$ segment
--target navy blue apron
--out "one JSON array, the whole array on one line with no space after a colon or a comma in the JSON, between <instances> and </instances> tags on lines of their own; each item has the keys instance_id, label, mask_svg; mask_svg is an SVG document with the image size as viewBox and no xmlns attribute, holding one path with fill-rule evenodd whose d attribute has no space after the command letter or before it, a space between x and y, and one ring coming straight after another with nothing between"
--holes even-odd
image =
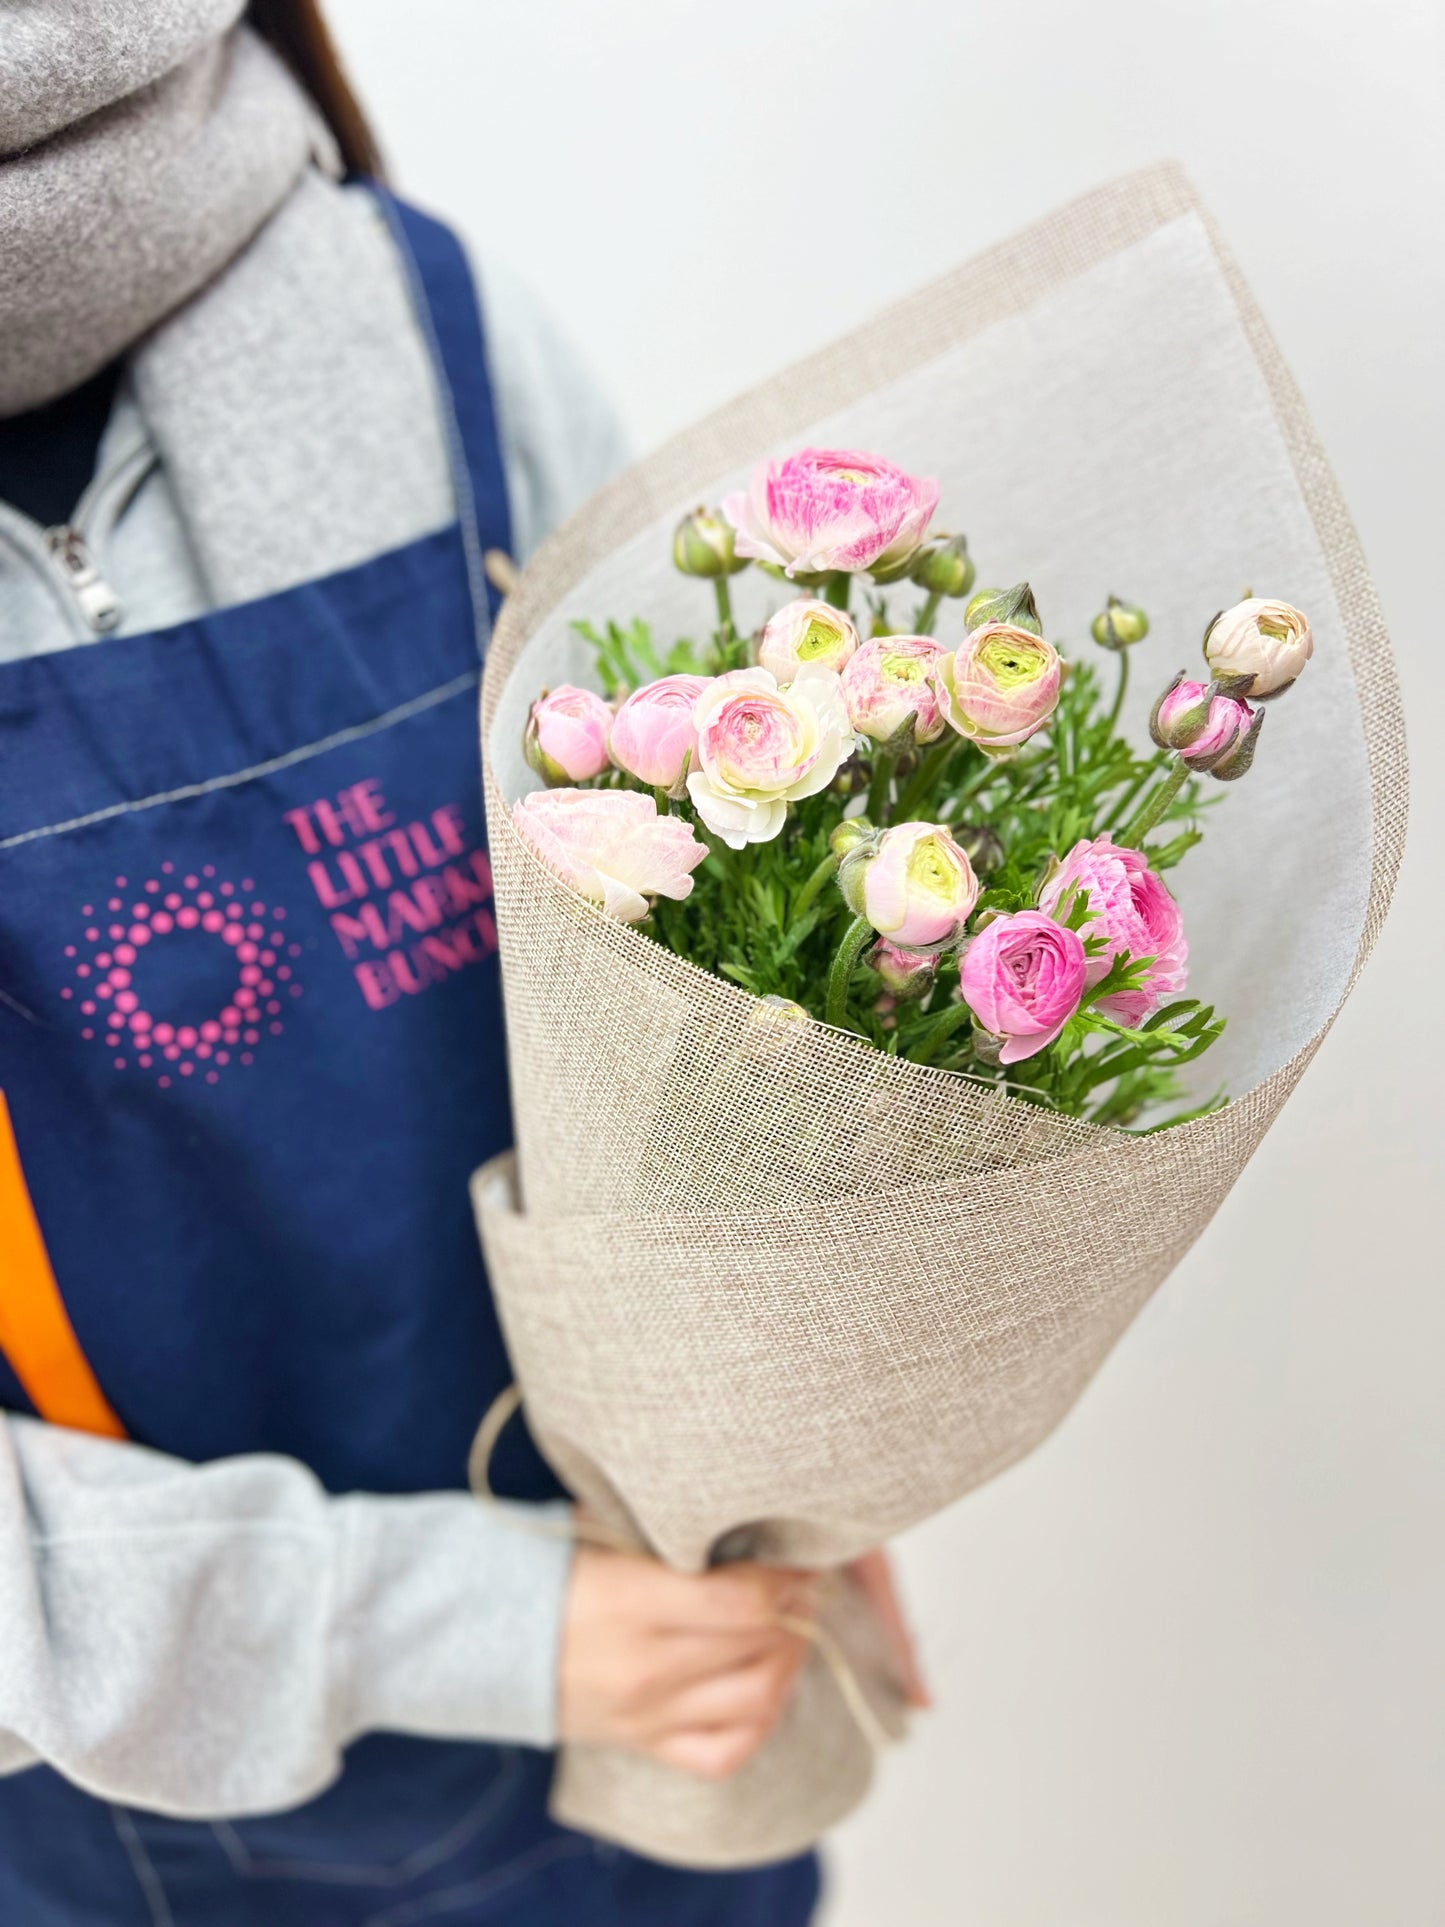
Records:
<instances>
[{"instance_id":1,"label":"navy blue apron","mask_svg":"<svg viewBox=\"0 0 1445 1927\"><path fill-rule=\"evenodd\" d=\"M461 1487L473 1428L510 1375L469 1216L467 1174L510 1141L498 960L481 811L476 688L490 618L480 556L510 543L504 478L474 291L460 249L444 228L384 202L413 281L454 446L457 524L339 574L172 628L0 666L0 1078L29 1192L71 1324L105 1397L130 1437L193 1461L266 1450L299 1458L333 1491L409 1492ZM0 1781L0 1921L7 1927L455 1927L504 1921L524 1927L802 1927L818 1890L810 1858L751 1873L703 1876L660 1867L552 1824L545 1812L551 1757L534 1750L373 1734L350 1748L341 1780L298 1811L211 1826L106 1806L42 1767ZM495 1467L500 1490L540 1499L558 1488L517 1426ZM32 1410L19 1380L0 1357L0 1403Z\"/></svg>"}]
</instances>

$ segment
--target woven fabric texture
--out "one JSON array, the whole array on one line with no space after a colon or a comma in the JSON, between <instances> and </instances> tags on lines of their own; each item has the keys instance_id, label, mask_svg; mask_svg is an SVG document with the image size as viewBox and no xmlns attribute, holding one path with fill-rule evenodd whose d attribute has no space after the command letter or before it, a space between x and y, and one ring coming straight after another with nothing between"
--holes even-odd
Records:
<instances>
[{"instance_id":1,"label":"woven fabric texture","mask_svg":"<svg viewBox=\"0 0 1445 1927\"><path fill-rule=\"evenodd\" d=\"M563 1477L605 1522L690 1570L725 1552L831 1566L925 1518L1031 1450L1061 1421L1133 1317L1210 1220L1307 1064L1380 929L1404 839L1404 740L1388 643L1346 512L1291 382L1245 288L1179 172L1166 165L1101 190L977 260L687 433L610 486L536 556L499 620L482 693L488 815L505 980L518 1153L478 1174L474 1195L494 1287L532 1428ZM1316 698L1265 737L1286 746L1253 806L1279 825L1287 870L1257 875L1243 897L1227 843L1191 914L1239 926L1202 965L1241 1016L1234 1100L1220 1113L1159 1135L1132 1136L1061 1118L938 1071L893 1060L822 1024L779 1024L739 989L710 977L572 896L521 843L510 822L518 718L543 682L576 673L565 616L653 613L657 582L643 567L673 518L762 455L844 421L857 442L899 455L888 433L967 437L956 356L977 355L994 382L1053 325L1077 326L1070 298L1100 290L1102 354L1130 357L1128 329L1109 347L1114 263L1126 263L1150 328L1169 371L1178 303L1218 313L1176 375L1187 408L1192 368L1207 396L1221 479L1191 524L1230 546L1233 515L1266 529L1275 593L1312 581L1332 659ZM869 1747L817 1660L785 1726L750 1766L726 1785L704 1785L624 1754L570 1748L559 1767L553 1804L565 1820L666 1860L725 1866L785 1855L813 1840L863 1796ZM1267 416L1274 478L1240 507L1217 417L1233 382L1242 415ZM872 1632L841 1587L830 1620L881 1718L898 1723L898 1700ZM1338 773L1315 832L1300 810L1325 766ZM1079 487L1108 425L1080 423ZM1287 922L1292 988L1267 967ZM1085 568L1058 550L1059 596ZM1177 403L1174 373L1158 373L1162 409ZM1243 784L1221 818L1252 808Z\"/></svg>"}]
</instances>

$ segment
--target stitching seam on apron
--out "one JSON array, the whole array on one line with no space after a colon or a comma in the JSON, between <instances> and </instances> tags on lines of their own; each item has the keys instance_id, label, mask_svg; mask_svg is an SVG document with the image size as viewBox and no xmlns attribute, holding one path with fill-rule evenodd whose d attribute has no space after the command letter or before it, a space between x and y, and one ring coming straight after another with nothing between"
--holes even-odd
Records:
<instances>
[{"instance_id":1,"label":"stitching seam on apron","mask_svg":"<svg viewBox=\"0 0 1445 1927\"><path fill-rule=\"evenodd\" d=\"M159 1878L130 1815L124 1808L111 1806L111 1815L151 1914L152 1927L175 1927L175 1920Z\"/></svg>"},{"instance_id":2,"label":"stitching seam on apron","mask_svg":"<svg viewBox=\"0 0 1445 1927\"><path fill-rule=\"evenodd\" d=\"M133 801L116 804L70 819L28 830L0 840L0 851L151 808L197 797L275 773L398 724L471 688L478 683L479 671L470 671L374 718L245 769Z\"/></svg>"},{"instance_id":3,"label":"stitching seam on apron","mask_svg":"<svg viewBox=\"0 0 1445 1927\"><path fill-rule=\"evenodd\" d=\"M342 1862L304 1861L255 1854L230 1821L213 1822L212 1829L238 1876L259 1880L313 1881L326 1884L389 1887L404 1886L459 1853L468 1842L482 1832L514 1790L521 1773L516 1748L505 1748L498 1771L476 1802L434 1840L391 1865L358 1865Z\"/></svg>"},{"instance_id":4,"label":"stitching seam on apron","mask_svg":"<svg viewBox=\"0 0 1445 1927\"><path fill-rule=\"evenodd\" d=\"M375 197L400 258L419 332L423 337L431 363L438 410L446 448L466 560L478 656L485 659L491 636L491 621L484 562L469 464L457 414L453 390L447 372L429 301L414 254L396 210L387 193L380 192Z\"/></svg>"},{"instance_id":5,"label":"stitching seam on apron","mask_svg":"<svg viewBox=\"0 0 1445 1927\"><path fill-rule=\"evenodd\" d=\"M412 1927L426 1919L489 1903L500 1891L517 1886L550 1864L589 1853L591 1843L576 1835L544 1842L517 1855L476 1880L407 1902L366 1917L363 1927Z\"/></svg>"}]
</instances>

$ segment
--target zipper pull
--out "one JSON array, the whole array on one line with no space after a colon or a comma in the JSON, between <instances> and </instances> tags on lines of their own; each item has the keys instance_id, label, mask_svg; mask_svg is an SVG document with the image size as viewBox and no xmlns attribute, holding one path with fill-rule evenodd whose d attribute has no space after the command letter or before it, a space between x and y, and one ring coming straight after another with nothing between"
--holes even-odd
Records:
<instances>
[{"instance_id":1,"label":"zipper pull","mask_svg":"<svg viewBox=\"0 0 1445 1927\"><path fill-rule=\"evenodd\" d=\"M45 538L48 549L59 565L85 622L97 635L114 631L122 619L123 609L118 597L100 572L84 538L78 530L67 525L47 529Z\"/></svg>"}]
</instances>

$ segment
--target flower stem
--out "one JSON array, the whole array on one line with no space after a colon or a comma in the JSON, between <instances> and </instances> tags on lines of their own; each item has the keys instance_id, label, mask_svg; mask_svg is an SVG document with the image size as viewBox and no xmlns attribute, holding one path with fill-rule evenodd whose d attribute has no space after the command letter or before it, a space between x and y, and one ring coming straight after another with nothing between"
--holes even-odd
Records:
<instances>
[{"instance_id":1,"label":"flower stem","mask_svg":"<svg viewBox=\"0 0 1445 1927\"><path fill-rule=\"evenodd\" d=\"M928 1064L932 1062L941 1046L967 1023L972 1023L973 1013L967 1004L960 1002L957 1006L941 1015L934 1024L918 1048L910 1053L911 1061L920 1064Z\"/></svg>"},{"instance_id":2,"label":"flower stem","mask_svg":"<svg viewBox=\"0 0 1445 1927\"><path fill-rule=\"evenodd\" d=\"M1115 695L1108 719L1108 730L1111 737L1117 727L1129 681L1129 652L1127 648L1122 648L1118 651L1119 663L1119 672Z\"/></svg>"},{"instance_id":3,"label":"flower stem","mask_svg":"<svg viewBox=\"0 0 1445 1927\"><path fill-rule=\"evenodd\" d=\"M838 948L829 971L826 993L826 1021L836 1027L843 1027L846 1015L848 994L852 975L864 949L875 936L874 928L865 917L856 917L849 926Z\"/></svg>"},{"instance_id":4,"label":"flower stem","mask_svg":"<svg viewBox=\"0 0 1445 1927\"><path fill-rule=\"evenodd\" d=\"M1181 757L1173 769L1119 835L1118 841L1125 846L1139 847L1146 836L1157 824L1191 775L1187 765Z\"/></svg>"},{"instance_id":5,"label":"flower stem","mask_svg":"<svg viewBox=\"0 0 1445 1927\"><path fill-rule=\"evenodd\" d=\"M852 577L847 571L835 571L830 573L829 578L825 586L823 599L836 608L846 611L849 605Z\"/></svg>"},{"instance_id":6,"label":"flower stem","mask_svg":"<svg viewBox=\"0 0 1445 1927\"><path fill-rule=\"evenodd\" d=\"M963 739L951 732L949 736L926 752L898 802L896 813L897 822L914 821L914 812L926 800L934 786L941 777L949 761Z\"/></svg>"},{"instance_id":7,"label":"flower stem","mask_svg":"<svg viewBox=\"0 0 1445 1927\"><path fill-rule=\"evenodd\" d=\"M792 922L797 922L811 906L821 889L836 872L839 859L830 853L814 869L806 880L792 904L790 914Z\"/></svg>"},{"instance_id":8,"label":"flower stem","mask_svg":"<svg viewBox=\"0 0 1445 1927\"><path fill-rule=\"evenodd\" d=\"M942 591L935 591L929 593L916 618L915 634L931 636L942 597Z\"/></svg>"},{"instance_id":9,"label":"flower stem","mask_svg":"<svg viewBox=\"0 0 1445 1927\"><path fill-rule=\"evenodd\" d=\"M725 649L736 637L728 577L719 576L714 579L714 588L721 640Z\"/></svg>"},{"instance_id":10,"label":"flower stem","mask_svg":"<svg viewBox=\"0 0 1445 1927\"><path fill-rule=\"evenodd\" d=\"M896 763L896 756L884 747L880 747L874 759L872 775L867 797L866 814L870 822L879 827L883 826L890 785Z\"/></svg>"}]
</instances>

